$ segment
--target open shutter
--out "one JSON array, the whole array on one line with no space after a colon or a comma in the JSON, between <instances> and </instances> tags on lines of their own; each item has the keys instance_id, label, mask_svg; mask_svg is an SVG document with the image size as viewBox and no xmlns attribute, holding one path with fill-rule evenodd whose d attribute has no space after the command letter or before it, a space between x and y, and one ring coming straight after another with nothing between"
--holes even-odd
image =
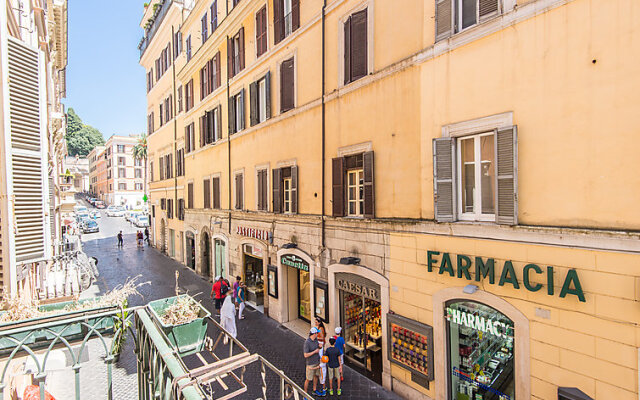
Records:
<instances>
[{"instance_id":1,"label":"open shutter","mask_svg":"<svg viewBox=\"0 0 640 400\"><path fill-rule=\"evenodd\" d=\"M451 138L438 138L433 140L434 189L435 220L439 222L451 222L455 220L456 210L455 206L456 202L455 189L455 140Z\"/></svg>"},{"instance_id":2,"label":"open shutter","mask_svg":"<svg viewBox=\"0 0 640 400\"><path fill-rule=\"evenodd\" d=\"M245 67L245 42L244 27L241 27L239 31L239 71L243 70Z\"/></svg>"},{"instance_id":3,"label":"open shutter","mask_svg":"<svg viewBox=\"0 0 640 400\"><path fill-rule=\"evenodd\" d=\"M333 217L345 216L345 187L344 183L345 177L345 159L342 157L332 158L332 199Z\"/></svg>"},{"instance_id":4,"label":"open shutter","mask_svg":"<svg viewBox=\"0 0 640 400\"><path fill-rule=\"evenodd\" d=\"M292 24L292 32L299 28L300 24L300 13L299 0L291 0L291 4Z\"/></svg>"},{"instance_id":5,"label":"open shutter","mask_svg":"<svg viewBox=\"0 0 640 400\"><path fill-rule=\"evenodd\" d=\"M344 83L346 84L351 81L351 16L345 21L344 28Z\"/></svg>"},{"instance_id":6,"label":"open shutter","mask_svg":"<svg viewBox=\"0 0 640 400\"><path fill-rule=\"evenodd\" d=\"M202 116L201 116L199 120L200 124L199 123L200 131L199 129L200 135L200 147L204 147L206 143L206 137L205 139L206 131L206 114Z\"/></svg>"},{"instance_id":7,"label":"open shutter","mask_svg":"<svg viewBox=\"0 0 640 400\"><path fill-rule=\"evenodd\" d=\"M229 135L233 134L236 130L235 123L235 98L231 96L228 100L228 125Z\"/></svg>"},{"instance_id":8,"label":"open shutter","mask_svg":"<svg viewBox=\"0 0 640 400\"><path fill-rule=\"evenodd\" d=\"M478 9L479 13L479 22L486 20L499 14L499 0L479 0L479 5Z\"/></svg>"},{"instance_id":9,"label":"open shutter","mask_svg":"<svg viewBox=\"0 0 640 400\"><path fill-rule=\"evenodd\" d=\"M298 184L298 166L292 166L291 169L291 212L297 215L298 211L298 192L297 188Z\"/></svg>"},{"instance_id":10,"label":"open shutter","mask_svg":"<svg viewBox=\"0 0 640 400\"><path fill-rule=\"evenodd\" d=\"M365 9L352 15L351 20L351 70L351 81L353 81L367 75L368 71L367 60L367 43L368 39L367 34L367 10Z\"/></svg>"},{"instance_id":11,"label":"open shutter","mask_svg":"<svg viewBox=\"0 0 640 400\"><path fill-rule=\"evenodd\" d=\"M258 101L257 86L257 82L252 82L249 87L250 91L250 125L253 126L257 124L258 120Z\"/></svg>"},{"instance_id":12,"label":"open shutter","mask_svg":"<svg viewBox=\"0 0 640 400\"><path fill-rule=\"evenodd\" d=\"M281 169L272 169L272 191L273 213L282 213L282 187L281 189L282 181L282 173Z\"/></svg>"},{"instance_id":13,"label":"open shutter","mask_svg":"<svg viewBox=\"0 0 640 400\"><path fill-rule=\"evenodd\" d=\"M233 38L228 38L227 43L227 55L228 67L227 65L228 78L232 78L234 76L233 69Z\"/></svg>"},{"instance_id":14,"label":"open shutter","mask_svg":"<svg viewBox=\"0 0 640 400\"><path fill-rule=\"evenodd\" d=\"M267 71L266 75L265 76L265 93L266 99L265 97L266 111L266 119L270 119L272 115L271 112L271 102L270 75L270 71Z\"/></svg>"},{"instance_id":15,"label":"open shutter","mask_svg":"<svg viewBox=\"0 0 640 400\"><path fill-rule=\"evenodd\" d=\"M215 57L216 78L217 83L216 84L216 88L220 87L221 85L221 64L220 60L221 56L219 51L218 51Z\"/></svg>"},{"instance_id":16,"label":"open shutter","mask_svg":"<svg viewBox=\"0 0 640 400\"><path fill-rule=\"evenodd\" d=\"M221 124L222 116L222 109L221 105L217 105L217 118L216 125L217 132L215 140L217 141L218 140L222 138Z\"/></svg>"},{"instance_id":17,"label":"open shutter","mask_svg":"<svg viewBox=\"0 0 640 400\"><path fill-rule=\"evenodd\" d=\"M292 58L282 62L281 67L281 112L285 112L289 110L294 108L295 89L294 76L294 59Z\"/></svg>"},{"instance_id":18,"label":"open shutter","mask_svg":"<svg viewBox=\"0 0 640 400\"><path fill-rule=\"evenodd\" d=\"M283 7L282 0L273 0L274 24L274 45L278 43L283 39L282 34L283 36Z\"/></svg>"},{"instance_id":19,"label":"open shutter","mask_svg":"<svg viewBox=\"0 0 640 400\"><path fill-rule=\"evenodd\" d=\"M368 151L363 154L364 185L364 216L368 218L375 218L375 197L374 174L375 171L374 166L374 151Z\"/></svg>"},{"instance_id":20,"label":"open shutter","mask_svg":"<svg viewBox=\"0 0 640 400\"><path fill-rule=\"evenodd\" d=\"M436 0L436 41L446 38L452 35L453 31L453 8L452 0Z\"/></svg>"},{"instance_id":21,"label":"open shutter","mask_svg":"<svg viewBox=\"0 0 640 400\"><path fill-rule=\"evenodd\" d=\"M497 194L496 199L496 224L516 225L518 212L517 201L517 127L513 126L499 129L496 134L496 153L495 157L497 166L496 181Z\"/></svg>"},{"instance_id":22,"label":"open shutter","mask_svg":"<svg viewBox=\"0 0 640 400\"><path fill-rule=\"evenodd\" d=\"M243 88L240 93L240 103L239 110L235 111L238 112L240 116L240 126L236 128L238 129L236 130L241 130L245 128L245 107L246 109L245 102L245 89Z\"/></svg>"}]
</instances>

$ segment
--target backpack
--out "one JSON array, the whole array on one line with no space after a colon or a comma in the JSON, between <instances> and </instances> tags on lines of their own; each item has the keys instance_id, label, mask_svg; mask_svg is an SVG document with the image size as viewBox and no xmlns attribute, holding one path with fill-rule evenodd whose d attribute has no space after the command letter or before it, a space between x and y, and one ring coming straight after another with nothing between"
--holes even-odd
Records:
<instances>
[{"instance_id":1,"label":"backpack","mask_svg":"<svg viewBox=\"0 0 640 400\"><path fill-rule=\"evenodd\" d=\"M227 294L229 290L229 286L223 281L222 280L220 290L221 296L223 296Z\"/></svg>"}]
</instances>

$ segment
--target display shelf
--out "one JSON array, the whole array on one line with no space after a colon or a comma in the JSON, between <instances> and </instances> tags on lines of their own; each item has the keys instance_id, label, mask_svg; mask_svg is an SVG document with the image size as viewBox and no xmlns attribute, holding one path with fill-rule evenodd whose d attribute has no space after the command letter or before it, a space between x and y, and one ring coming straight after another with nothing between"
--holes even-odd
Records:
<instances>
[{"instance_id":1,"label":"display shelf","mask_svg":"<svg viewBox=\"0 0 640 400\"><path fill-rule=\"evenodd\" d=\"M358 345L352 342L348 341L347 340L346 344L354 349L360 351L358 352L363 352L365 349L365 348ZM373 342L367 345L366 350L372 349L372 348L376 346L377 345Z\"/></svg>"}]
</instances>

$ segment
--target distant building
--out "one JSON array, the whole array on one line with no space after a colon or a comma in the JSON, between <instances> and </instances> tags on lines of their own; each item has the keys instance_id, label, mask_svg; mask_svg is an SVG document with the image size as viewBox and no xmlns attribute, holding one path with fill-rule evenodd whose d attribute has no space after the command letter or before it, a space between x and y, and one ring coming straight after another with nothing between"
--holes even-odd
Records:
<instances>
[{"instance_id":1,"label":"distant building","mask_svg":"<svg viewBox=\"0 0 640 400\"><path fill-rule=\"evenodd\" d=\"M89 192L89 162L88 158L83 158L76 156L69 156L65 158L64 167L65 174L70 174L73 186L76 192Z\"/></svg>"}]
</instances>

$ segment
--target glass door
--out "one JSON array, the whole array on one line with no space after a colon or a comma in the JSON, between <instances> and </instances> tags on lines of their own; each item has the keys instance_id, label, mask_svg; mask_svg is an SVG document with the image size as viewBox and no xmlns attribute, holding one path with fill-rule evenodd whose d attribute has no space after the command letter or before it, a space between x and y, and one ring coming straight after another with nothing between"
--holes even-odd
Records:
<instances>
[{"instance_id":1,"label":"glass door","mask_svg":"<svg viewBox=\"0 0 640 400\"><path fill-rule=\"evenodd\" d=\"M310 322L311 316L310 293L310 279L309 272L298 270L298 298L299 318L307 322Z\"/></svg>"},{"instance_id":2,"label":"glass door","mask_svg":"<svg viewBox=\"0 0 640 400\"><path fill-rule=\"evenodd\" d=\"M224 276L225 262L225 242L219 239L214 239L215 255L215 276Z\"/></svg>"}]
</instances>

